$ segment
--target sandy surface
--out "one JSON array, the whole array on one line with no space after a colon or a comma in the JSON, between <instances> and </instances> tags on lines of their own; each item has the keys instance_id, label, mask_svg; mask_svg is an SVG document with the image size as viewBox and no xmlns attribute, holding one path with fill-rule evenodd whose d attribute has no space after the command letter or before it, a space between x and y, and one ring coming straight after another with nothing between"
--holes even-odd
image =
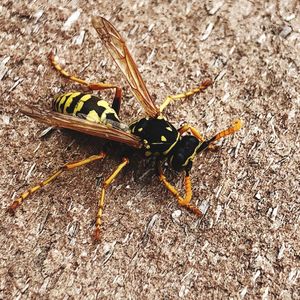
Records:
<instances>
[{"instance_id":1,"label":"sandy surface","mask_svg":"<svg viewBox=\"0 0 300 300\"><path fill-rule=\"evenodd\" d=\"M297 0L283 1L124 1L52 1L31 1L26 5L19 1L2 0L0 6L1 49L0 78L1 165L0 192L1 197L0 254L0 299L290 299L299 299L300 255L299 220L300 213L299 186L299 132L300 4ZM11 217L5 209L17 195L66 162L80 159L101 151L103 142L57 129L40 138L45 127L18 112L21 105L28 104L49 108L52 96L58 92L82 88L60 77L48 66L47 55L51 49L56 49L61 63L70 71L90 80L114 82L125 88L121 118L128 123L143 113L91 25L92 14L108 17L125 37L151 93L159 104L165 96L197 86L203 78L210 77L216 81L205 93L170 105L165 115L178 127L184 120L195 126L207 137L228 126L237 117L245 122L245 128L222 142L219 151L203 153L196 161L192 173L194 204L208 209L201 220L185 210L180 210L176 202L159 182L152 163L136 158L114 184L108 193L103 219L102 238L99 244L93 243L91 237L99 192L99 183L108 175L121 159L117 151L104 162L98 162L64 175L61 179L33 196ZM178 188L182 187L182 177L169 174L170 179ZM103 93L110 100L112 93Z\"/></svg>"}]
</instances>

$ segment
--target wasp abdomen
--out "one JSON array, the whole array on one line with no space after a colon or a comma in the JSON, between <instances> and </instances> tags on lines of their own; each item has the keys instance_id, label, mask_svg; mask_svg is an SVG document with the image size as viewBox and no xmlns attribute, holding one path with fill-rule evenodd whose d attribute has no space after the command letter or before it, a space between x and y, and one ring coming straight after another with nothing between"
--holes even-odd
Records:
<instances>
[{"instance_id":1,"label":"wasp abdomen","mask_svg":"<svg viewBox=\"0 0 300 300\"><path fill-rule=\"evenodd\" d=\"M89 121L99 123L106 123L107 120L111 120L119 122L118 116L115 110L109 106L109 104L104 100L92 94L87 94L79 92L71 92L67 93L55 96L55 97L52 103L53 110L63 114L70 115L78 117L83 118Z\"/></svg>"}]
</instances>

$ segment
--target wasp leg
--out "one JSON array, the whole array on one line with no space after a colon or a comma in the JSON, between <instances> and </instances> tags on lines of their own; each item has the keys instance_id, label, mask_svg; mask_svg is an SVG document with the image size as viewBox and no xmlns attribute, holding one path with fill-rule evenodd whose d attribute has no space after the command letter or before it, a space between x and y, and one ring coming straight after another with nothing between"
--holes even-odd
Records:
<instances>
[{"instance_id":1,"label":"wasp leg","mask_svg":"<svg viewBox=\"0 0 300 300\"><path fill-rule=\"evenodd\" d=\"M195 214L200 217L203 215L199 208L191 204L190 203L192 196L192 190L190 177L187 173L184 180L185 184L185 190L186 194L184 199L179 194L179 193L176 189L172 184L168 182L165 176L162 171L160 164L158 166L159 176L160 180L165 186L173 195L177 200L179 205L186 208Z\"/></svg>"},{"instance_id":2,"label":"wasp leg","mask_svg":"<svg viewBox=\"0 0 300 300\"><path fill-rule=\"evenodd\" d=\"M45 180L41 182L37 185L29 189L23 193L15 200L13 202L9 207L8 210L13 213L16 209L16 208L20 206L27 197L53 181L60 175L65 171L69 171L70 170L84 165L94 161L103 159L106 155L106 153L101 153L98 155L94 155L82 160L76 162L68 163L64 165L57 171L52 175Z\"/></svg>"},{"instance_id":3,"label":"wasp leg","mask_svg":"<svg viewBox=\"0 0 300 300\"><path fill-rule=\"evenodd\" d=\"M84 85L88 87L89 89L94 90L101 90L115 88L116 90L113 106L115 106L117 110L115 111L119 110L121 98L122 93L121 88L113 84L107 83L98 83L94 82L90 83L85 80L81 79L76 76L70 74L65 70L60 65L55 58L54 52L50 52L48 57L51 64L61 75L71 80Z\"/></svg>"},{"instance_id":4,"label":"wasp leg","mask_svg":"<svg viewBox=\"0 0 300 300\"><path fill-rule=\"evenodd\" d=\"M206 79L201 83L199 87L196 88L189 91L174 95L168 96L166 97L160 107L160 112L162 112L169 104L172 100L176 100L188 97L200 92L204 91L205 89L213 83L211 79Z\"/></svg>"},{"instance_id":5,"label":"wasp leg","mask_svg":"<svg viewBox=\"0 0 300 300\"><path fill-rule=\"evenodd\" d=\"M188 124L185 124L178 130L180 134L181 135L187 131L189 131L199 140L203 143L207 140L201 135L197 129ZM207 149L214 151L218 148L216 145L212 144L208 144Z\"/></svg>"},{"instance_id":6,"label":"wasp leg","mask_svg":"<svg viewBox=\"0 0 300 300\"><path fill-rule=\"evenodd\" d=\"M185 124L181 127L180 127L178 131L179 131L180 135L181 135L186 132L189 131L198 139L203 142L205 141L205 138L199 133L197 129L188 124Z\"/></svg>"},{"instance_id":7,"label":"wasp leg","mask_svg":"<svg viewBox=\"0 0 300 300\"><path fill-rule=\"evenodd\" d=\"M114 109L118 116L119 116L120 109L121 105L122 95L122 89L117 87L116 86L116 90L113 102L112 104L112 108Z\"/></svg>"},{"instance_id":8,"label":"wasp leg","mask_svg":"<svg viewBox=\"0 0 300 300\"><path fill-rule=\"evenodd\" d=\"M98 210L96 220L96 227L94 233L94 238L95 240L99 240L100 238L100 227L102 222L101 219L103 211L104 206L104 202L106 190L109 186L114 180L125 166L129 163L129 159L124 157L122 162L115 170L104 182L102 186L101 195L98 204Z\"/></svg>"}]
</instances>

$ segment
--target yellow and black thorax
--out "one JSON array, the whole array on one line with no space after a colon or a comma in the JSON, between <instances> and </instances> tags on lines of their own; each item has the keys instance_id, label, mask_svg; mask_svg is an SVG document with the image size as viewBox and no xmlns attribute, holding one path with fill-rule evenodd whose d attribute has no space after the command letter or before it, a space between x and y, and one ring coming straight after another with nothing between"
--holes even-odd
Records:
<instances>
[{"instance_id":1,"label":"yellow and black thorax","mask_svg":"<svg viewBox=\"0 0 300 300\"><path fill-rule=\"evenodd\" d=\"M168 161L170 167L176 171L180 171L184 170L189 171L192 166L192 162L195 156L200 149L201 143L198 139L191 135L181 136L178 130L162 116L155 118L146 117L130 125L131 132L135 135L139 136L143 142L145 155L146 157L153 156L165 157Z\"/></svg>"},{"instance_id":2,"label":"yellow and black thorax","mask_svg":"<svg viewBox=\"0 0 300 300\"><path fill-rule=\"evenodd\" d=\"M132 133L140 138L144 146L145 154L146 157L153 156L167 156L174 147L180 138L180 135L176 128L164 118L160 116L156 118L145 117L130 125L130 129Z\"/></svg>"}]
</instances>

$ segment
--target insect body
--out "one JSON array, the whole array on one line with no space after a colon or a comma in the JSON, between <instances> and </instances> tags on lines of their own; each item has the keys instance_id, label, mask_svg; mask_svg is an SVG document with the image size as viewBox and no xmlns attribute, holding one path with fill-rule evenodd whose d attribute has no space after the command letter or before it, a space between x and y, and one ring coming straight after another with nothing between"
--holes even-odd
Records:
<instances>
[{"instance_id":1,"label":"insect body","mask_svg":"<svg viewBox=\"0 0 300 300\"><path fill-rule=\"evenodd\" d=\"M164 118L160 116L161 117L155 118L144 118L134 123L130 126L131 132L141 138L145 152L145 156L148 157L152 155L157 156L167 156L172 151L179 140L180 135L176 128L171 124Z\"/></svg>"},{"instance_id":2,"label":"insect body","mask_svg":"<svg viewBox=\"0 0 300 300\"><path fill-rule=\"evenodd\" d=\"M53 110L57 112L69 115L80 117L92 122L101 123L105 124L109 120L119 122L118 113L113 108L109 106L108 102L92 94L88 94L77 92L72 92L60 95L59 95L54 98L52 105Z\"/></svg>"},{"instance_id":3,"label":"insect body","mask_svg":"<svg viewBox=\"0 0 300 300\"><path fill-rule=\"evenodd\" d=\"M96 95L79 92L72 92L56 96L53 101L53 111L40 110L37 108L23 107L22 112L44 123L63 128L71 129L91 135L120 142L143 151L146 157L156 156L159 176L161 181L177 200L179 205L188 209L200 217L202 213L195 205L191 204L192 193L190 173L195 156L206 148L214 148L214 142L239 130L242 125L239 119L232 126L207 140L193 127L187 124L177 129L163 117L162 113L164 108L173 100L181 99L203 91L213 82L209 79L205 80L200 86L190 91L176 95L166 97L161 106L157 107L151 97L132 57L123 39L119 33L106 19L99 17L92 20L93 25L107 49L127 80L133 94L143 107L147 116L133 123L129 127L120 122L119 116L122 94L122 90L118 86L108 83L90 83L66 72L56 61L52 52L49 57L53 67L64 76L93 90L115 89L115 95L111 106ZM100 153L77 162L67 163L57 171L42 182L21 194L9 207L12 212L31 194L50 183L65 171L79 167L94 161L103 159L108 153ZM128 157L123 157L122 161L107 179L103 183L98 204L98 210L96 220L95 238L99 239L100 234L101 218L103 210L106 190L121 171L129 162ZM176 171L184 171L185 196L181 196L175 187L168 182L160 164L166 160L169 166Z\"/></svg>"}]
</instances>

